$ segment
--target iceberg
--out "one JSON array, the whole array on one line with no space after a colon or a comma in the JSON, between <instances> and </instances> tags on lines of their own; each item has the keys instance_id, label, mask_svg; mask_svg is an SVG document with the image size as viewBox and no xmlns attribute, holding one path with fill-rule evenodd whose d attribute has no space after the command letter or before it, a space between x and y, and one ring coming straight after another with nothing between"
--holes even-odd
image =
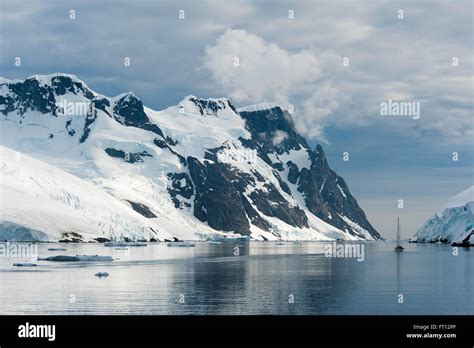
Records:
<instances>
[{"instance_id":1,"label":"iceberg","mask_svg":"<svg viewBox=\"0 0 474 348\"><path fill-rule=\"evenodd\" d=\"M109 273L107 272L99 272L95 274L95 276L100 277L108 277L109 275Z\"/></svg>"},{"instance_id":2,"label":"iceberg","mask_svg":"<svg viewBox=\"0 0 474 348\"><path fill-rule=\"evenodd\" d=\"M110 256L88 255L78 255L74 256L62 255L58 255L56 256L52 256L44 258L38 258L38 260L48 261L59 262L70 262L91 261L113 261L113 258Z\"/></svg>"},{"instance_id":3,"label":"iceberg","mask_svg":"<svg viewBox=\"0 0 474 348\"><path fill-rule=\"evenodd\" d=\"M38 264L30 263L24 262L26 263L14 263L13 266L20 267L36 267L37 265Z\"/></svg>"}]
</instances>

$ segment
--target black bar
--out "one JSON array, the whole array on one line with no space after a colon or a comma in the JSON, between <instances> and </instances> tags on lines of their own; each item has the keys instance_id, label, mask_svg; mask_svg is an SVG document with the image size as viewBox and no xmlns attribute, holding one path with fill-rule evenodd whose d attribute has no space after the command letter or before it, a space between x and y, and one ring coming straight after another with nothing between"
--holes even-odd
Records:
<instances>
[{"instance_id":1,"label":"black bar","mask_svg":"<svg viewBox=\"0 0 474 348\"><path fill-rule=\"evenodd\" d=\"M463 347L474 347L474 317L470 316L2 316L0 320L0 348L16 346L84 346L129 345L133 347L149 345L158 347L163 346L190 345L217 345L222 347L235 345L244 346L250 343L264 346L280 344L292 347L306 345L312 342L311 347L344 345L348 347L363 345L386 347L390 346ZM37 325L55 325L55 341L51 342L46 338L18 338L19 326L27 323ZM409 338L406 334L451 334L455 334L457 338Z\"/></svg>"}]
</instances>

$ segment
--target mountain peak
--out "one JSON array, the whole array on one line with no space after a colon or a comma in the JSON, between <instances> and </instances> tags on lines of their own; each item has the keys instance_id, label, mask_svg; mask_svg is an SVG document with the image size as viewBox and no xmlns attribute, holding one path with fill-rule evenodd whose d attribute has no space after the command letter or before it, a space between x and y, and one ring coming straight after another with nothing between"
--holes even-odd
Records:
<instances>
[{"instance_id":1,"label":"mountain peak","mask_svg":"<svg viewBox=\"0 0 474 348\"><path fill-rule=\"evenodd\" d=\"M315 154L319 155L323 157L325 157L325 154L323 149L321 145L319 144L317 144L314 150Z\"/></svg>"},{"instance_id":2,"label":"mountain peak","mask_svg":"<svg viewBox=\"0 0 474 348\"><path fill-rule=\"evenodd\" d=\"M63 73L54 73L50 74L44 74L46 75L36 74L32 75L23 80L21 79L8 79L0 76L0 83L2 84L6 83L7 84L15 84L35 81L41 86L52 86L57 85L61 83L65 83L65 82L70 84L75 83L83 86L89 89L89 88L85 82L79 79L76 75Z\"/></svg>"},{"instance_id":3,"label":"mountain peak","mask_svg":"<svg viewBox=\"0 0 474 348\"><path fill-rule=\"evenodd\" d=\"M60 96L69 92L75 94L82 92L87 99L93 99L97 93L93 92L85 82L81 80L75 75L63 73L53 73L51 74L42 75L38 74L32 75L23 80L18 79L12 80L4 78L0 78L0 83L4 83L7 84L17 92L22 89L30 90L30 92L39 92L39 89L43 89Z\"/></svg>"},{"instance_id":4,"label":"mountain peak","mask_svg":"<svg viewBox=\"0 0 474 348\"><path fill-rule=\"evenodd\" d=\"M309 149L305 139L297 132L294 122L290 114L274 104L263 103L261 107L254 107L239 109L239 114L245 119L247 127L252 134L255 140L264 144L269 149L275 150L278 152L287 151L291 149L299 150L301 147ZM274 106L270 108L264 106Z\"/></svg>"},{"instance_id":5,"label":"mountain peak","mask_svg":"<svg viewBox=\"0 0 474 348\"><path fill-rule=\"evenodd\" d=\"M227 98L199 98L192 95L187 95L178 105L179 109L187 113L196 113L205 116L218 116L223 113L225 114L230 113L236 114L237 110Z\"/></svg>"},{"instance_id":6,"label":"mountain peak","mask_svg":"<svg viewBox=\"0 0 474 348\"><path fill-rule=\"evenodd\" d=\"M33 75L23 80L12 80L2 79L3 97L1 104L0 111L5 115L10 112L16 110L21 116L29 110L35 110L44 114L50 112L54 113L56 109L56 97L65 95L69 93L77 96L81 94L85 98L91 100L95 98L96 94L83 82L74 75L57 73L48 75Z\"/></svg>"},{"instance_id":7,"label":"mountain peak","mask_svg":"<svg viewBox=\"0 0 474 348\"><path fill-rule=\"evenodd\" d=\"M27 80L32 79L34 79L45 84L51 84L52 80L60 78L61 79L67 79L79 82L85 85L84 81L79 80L76 75L63 73L54 73L50 74L42 75L38 74L32 75L27 78Z\"/></svg>"},{"instance_id":8,"label":"mountain peak","mask_svg":"<svg viewBox=\"0 0 474 348\"><path fill-rule=\"evenodd\" d=\"M128 102L132 100L141 100L132 92L134 91L130 91L128 92L122 93L115 97L110 99L113 99L117 101L119 101Z\"/></svg>"},{"instance_id":9,"label":"mountain peak","mask_svg":"<svg viewBox=\"0 0 474 348\"><path fill-rule=\"evenodd\" d=\"M329 168L329 166L326 158L325 153L321 145L319 144L318 143L313 151L313 154L314 164L316 164L319 168L323 169L324 168Z\"/></svg>"},{"instance_id":10,"label":"mountain peak","mask_svg":"<svg viewBox=\"0 0 474 348\"><path fill-rule=\"evenodd\" d=\"M130 92L124 93L114 98L115 104L113 110L116 115L120 116L119 121L126 125L139 127L149 122L149 119L144 110L143 102L131 91Z\"/></svg>"}]
</instances>

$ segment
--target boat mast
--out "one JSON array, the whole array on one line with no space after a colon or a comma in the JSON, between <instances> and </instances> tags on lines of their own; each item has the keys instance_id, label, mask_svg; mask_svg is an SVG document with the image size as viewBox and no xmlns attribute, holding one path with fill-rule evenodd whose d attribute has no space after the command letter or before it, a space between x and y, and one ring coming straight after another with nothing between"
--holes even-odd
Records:
<instances>
[{"instance_id":1,"label":"boat mast","mask_svg":"<svg viewBox=\"0 0 474 348\"><path fill-rule=\"evenodd\" d=\"M397 218L397 245L400 245L400 230L399 215Z\"/></svg>"}]
</instances>

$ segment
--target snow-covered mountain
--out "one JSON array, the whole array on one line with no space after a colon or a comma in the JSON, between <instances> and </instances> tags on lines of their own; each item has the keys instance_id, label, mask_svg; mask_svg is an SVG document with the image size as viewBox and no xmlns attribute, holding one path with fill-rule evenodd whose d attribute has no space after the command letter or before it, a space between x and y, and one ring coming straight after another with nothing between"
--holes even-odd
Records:
<instances>
[{"instance_id":1,"label":"snow-covered mountain","mask_svg":"<svg viewBox=\"0 0 474 348\"><path fill-rule=\"evenodd\" d=\"M330 169L321 145L311 150L304 138L296 131L290 114L274 104L261 104L237 110L227 99L203 99L188 95L177 105L158 112L144 107L139 98L130 92L109 98L95 92L73 75L53 74L12 81L0 78L1 164L2 168L1 193L0 239L10 239L19 235L51 240L93 240L110 239L145 240L202 239L239 234L259 240L297 239L318 240L342 239L349 240L380 238L351 194L344 180Z\"/></svg>"},{"instance_id":2,"label":"snow-covered mountain","mask_svg":"<svg viewBox=\"0 0 474 348\"><path fill-rule=\"evenodd\" d=\"M420 242L442 242L446 243L457 242L461 242L467 238L474 229L474 185L453 197L432 217L416 232L413 241ZM467 241L474 245L474 237L472 235Z\"/></svg>"}]
</instances>

